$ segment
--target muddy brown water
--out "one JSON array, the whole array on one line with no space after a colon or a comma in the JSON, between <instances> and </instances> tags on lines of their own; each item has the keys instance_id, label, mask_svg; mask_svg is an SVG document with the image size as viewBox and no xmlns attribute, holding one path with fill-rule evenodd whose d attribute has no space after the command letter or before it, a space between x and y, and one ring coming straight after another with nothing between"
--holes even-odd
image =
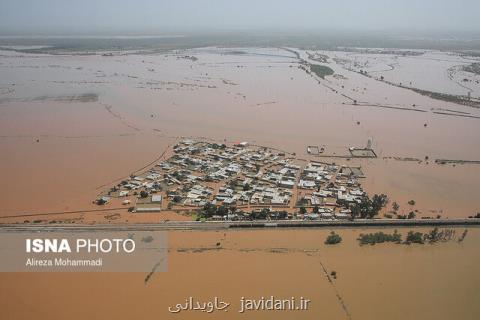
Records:
<instances>
[{"instance_id":1,"label":"muddy brown water","mask_svg":"<svg viewBox=\"0 0 480 320\"><path fill-rule=\"evenodd\" d=\"M360 233L379 231L375 229L336 229L343 239L342 243L330 247L322 243L330 230L279 230L184 232L169 232L168 272L154 273L146 285L144 281L146 274L138 273L105 274L97 273L51 273L36 274L30 273L0 274L0 296L2 303L2 319L83 319L87 318L144 319L204 319L279 319L453 319L477 319L480 312L478 301L480 297L480 277L477 272L480 256L478 252L480 233L478 228L471 228L463 243L454 242L420 245L381 244L360 247L356 240ZM272 296L281 299L304 297L311 300L308 311L270 311L238 313L241 297L256 299ZM216 311L210 314L199 311L182 311L182 314L172 315L167 308L183 302L191 296L200 301L208 301L216 297L231 304L227 311ZM323 268L329 273L336 271L337 279L328 280ZM404 237L409 229L399 228ZM217 241L221 243L220 249L204 250L216 248ZM393 230L381 229L386 233ZM457 229L457 235L464 229Z\"/></svg>"},{"instance_id":2,"label":"muddy brown water","mask_svg":"<svg viewBox=\"0 0 480 320\"><path fill-rule=\"evenodd\" d=\"M295 59L275 56L285 51L274 49L247 49L259 54L233 55L209 48L188 51L197 61L182 59L177 54L115 56L111 57L68 55L62 56L9 54L0 58L0 171L2 178L0 198L0 216L95 209L91 202L101 190L154 160L181 136L189 136L233 142L244 140L293 152L306 159L306 145L323 145L327 152L343 153L351 146L365 146L370 136L379 158L366 160L326 159L340 163L361 165L367 177L362 184L369 193L385 193L400 204L400 213L418 209L421 216L465 217L480 211L478 199L479 165L435 165L433 158L480 160L480 120L434 114L431 108L445 108L478 115L478 110L435 100L358 75L331 63L332 68L347 79L328 79L324 83L338 91L332 91L298 68ZM338 231L345 240L338 246L326 247L323 242L329 230L295 230L215 232L170 232L169 272L156 274L144 285L145 274L0 274L1 319L82 319L87 318L146 319L169 318L168 307L191 296L206 299L217 296L233 304L229 312L211 314L186 313L181 318L349 319L456 319L478 319L480 280L478 274L480 235L478 229L471 228L465 242L407 246L390 244L359 247L355 239L362 230L342 229ZM280 297L303 296L313 300L309 312L262 313L242 316L237 311L241 296L257 298L263 295ZM73 221L79 223L105 222L111 211L2 219L2 223L37 219ZM190 218L172 213L132 215L123 210L111 223L144 222ZM351 101L341 93L361 102L411 108L413 103L424 112L351 105ZM393 156L431 159L420 163L393 160ZM338 279L330 283L324 273L321 262L327 271L337 271ZM65 97L98 95L97 101L65 99ZM221 241L221 250L183 250L215 247ZM406 203L412 199L417 203L412 207Z\"/></svg>"},{"instance_id":3,"label":"muddy brown water","mask_svg":"<svg viewBox=\"0 0 480 320\"><path fill-rule=\"evenodd\" d=\"M467 217L480 210L475 200L480 173L478 165L435 165L434 158L480 160L478 119L432 114L431 108L446 108L477 115L476 109L431 99L403 89L391 86L343 69L332 62L330 66L347 79L330 78L320 84L297 67L296 60L279 49L244 49L251 54L229 54L219 49L209 48L185 51L197 57L197 61L179 58L184 54L127 55L110 57L69 55L61 56L19 54L11 56L2 56L0 119L0 169L5 182L0 198L0 214L5 215L38 212L52 212L94 208L90 203L98 192L97 187L128 175L133 171L156 158L176 137L189 136L234 142L243 140L296 152L299 157L306 157L306 145L324 145L327 153L345 154L350 146L365 146L369 137L380 159L347 161L339 159L329 159L338 163L355 163L362 166L368 177L362 182L369 193L385 193L405 211L417 209L425 216ZM343 94L368 104L384 104L411 108L412 104L426 112L419 112L354 105ZM393 156L423 159L428 156L430 161L408 163L382 159ZM63 96L97 95L97 101L64 100ZM416 201L415 209L408 207L407 202L412 199ZM322 85L333 87L338 94ZM436 68L445 68L440 61Z\"/></svg>"}]
</instances>

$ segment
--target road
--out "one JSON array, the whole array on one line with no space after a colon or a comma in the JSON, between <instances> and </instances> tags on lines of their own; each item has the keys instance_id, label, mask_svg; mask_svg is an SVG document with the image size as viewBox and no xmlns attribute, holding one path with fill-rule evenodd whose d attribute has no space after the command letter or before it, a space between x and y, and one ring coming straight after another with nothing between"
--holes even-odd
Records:
<instances>
[{"instance_id":1,"label":"road","mask_svg":"<svg viewBox=\"0 0 480 320\"><path fill-rule=\"evenodd\" d=\"M215 221L200 222L170 221L157 223L143 224L93 224L89 225L71 224L50 224L46 225L38 224L0 224L0 232L43 231L50 231L63 232L71 230L74 231L153 231L157 230L161 231L176 230L214 230L237 229L264 229L287 228L352 228L375 227L454 227L452 226L465 227L480 226L480 219L380 219L368 220L358 219L354 221L340 220L314 221Z\"/></svg>"}]
</instances>

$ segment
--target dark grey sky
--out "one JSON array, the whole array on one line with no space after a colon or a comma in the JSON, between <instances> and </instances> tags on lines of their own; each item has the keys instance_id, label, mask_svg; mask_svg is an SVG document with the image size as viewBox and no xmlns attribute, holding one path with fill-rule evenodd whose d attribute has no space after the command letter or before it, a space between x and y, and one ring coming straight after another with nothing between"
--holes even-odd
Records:
<instances>
[{"instance_id":1,"label":"dark grey sky","mask_svg":"<svg viewBox=\"0 0 480 320\"><path fill-rule=\"evenodd\" d=\"M105 32L143 32L157 33L206 29L224 30L229 29L311 29L379 30L460 31L480 32L480 0L332 0L328 1L314 0L297 0L293 1L279 0L175 0L167 1L151 0L0 0L0 32L4 34L10 32L33 32L78 33Z\"/></svg>"}]
</instances>

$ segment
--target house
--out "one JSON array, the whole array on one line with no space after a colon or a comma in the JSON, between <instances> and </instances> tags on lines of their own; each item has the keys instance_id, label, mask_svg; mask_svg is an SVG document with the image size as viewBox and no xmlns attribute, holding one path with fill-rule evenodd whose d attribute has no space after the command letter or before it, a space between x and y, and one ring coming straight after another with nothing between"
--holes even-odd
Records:
<instances>
[{"instance_id":1,"label":"house","mask_svg":"<svg viewBox=\"0 0 480 320\"><path fill-rule=\"evenodd\" d=\"M154 203L161 203L162 201L162 195L160 195L154 194L153 196L152 194L152 198L151 202Z\"/></svg>"},{"instance_id":2,"label":"house","mask_svg":"<svg viewBox=\"0 0 480 320\"><path fill-rule=\"evenodd\" d=\"M159 207L137 207L134 212L142 213L155 212L160 212L161 210L161 208Z\"/></svg>"},{"instance_id":3,"label":"house","mask_svg":"<svg viewBox=\"0 0 480 320\"><path fill-rule=\"evenodd\" d=\"M340 213L335 213L335 217L336 219L340 219L345 220L350 218L352 216L345 212L338 212Z\"/></svg>"},{"instance_id":4,"label":"house","mask_svg":"<svg viewBox=\"0 0 480 320\"><path fill-rule=\"evenodd\" d=\"M332 213L328 212L324 211L326 212L322 212L321 215L321 217L324 219L331 219L333 217Z\"/></svg>"},{"instance_id":5,"label":"house","mask_svg":"<svg viewBox=\"0 0 480 320\"><path fill-rule=\"evenodd\" d=\"M241 143L237 144L238 147L242 147L243 148L248 146L249 144L250 143L243 141L245 142L239 142Z\"/></svg>"},{"instance_id":6,"label":"house","mask_svg":"<svg viewBox=\"0 0 480 320\"><path fill-rule=\"evenodd\" d=\"M108 203L110 199L110 197L104 196L101 197L96 200L96 204L99 205L103 205Z\"/></svg>"},{"instance_id":7,"label":"house","mask_svg":"<svg viewBox=\"0 0 480 320\"><path fill-rule=\"evenodd\" d=\"M298 184L298 187L308 189L315 188L316 185L314 181L306 180L300 180Z\"/></svg>"},{"instance_id":8,"label":"house","mask_svg":"<svg viewBox=\"0 0 480 320\"><path fill-rule=\"evenodd\" d=\"M148 180L156 180L160 178L161 176L157 173L152 173L146 176L147 181Z\"/></svg>"},{"instance_id":9,"label":"house","mask_svg":"<svg viewBox=\"0 0 480 320\"><path fill-rule=\"evenodd\" d=\"M223 200L223 204L225 204L229 205L235 202L235 199L233 198L227 198Z\"/></svg>"},{"instance_id":10,"label":"house","mask_svg":"<svg viewBox=\"0 0 480 320\"><path fill-rule=\"evenodd\" d=\"M277 184L281 187L292 189L294 186L295 182L290 180L282 180Z\"/></svg>"}]
</instances>

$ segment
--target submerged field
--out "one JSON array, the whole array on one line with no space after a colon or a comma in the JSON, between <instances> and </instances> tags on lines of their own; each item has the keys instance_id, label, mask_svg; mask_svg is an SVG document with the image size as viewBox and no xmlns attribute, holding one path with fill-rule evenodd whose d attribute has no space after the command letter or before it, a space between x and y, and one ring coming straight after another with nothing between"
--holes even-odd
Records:
<instances>
[{"instance_id":1,"label":"submerged field","mask_svg":"<svg viewBox=\"0 0 480 320\"><path fill-rule=\"evenodd\" d=\"M380 74L393 81L404 81L413 77L418 88L465 95L467 90L448 76L452 65L469 65L476 58L437 52L429 52L403 58L395 54L357 53L268 48L209 48L155 51L120 51L85 55L71 52L58 55L9 51L0 51L0 128L1 174L7 183L0 197L0 215L13 216L29 213L52 213L98 209L92 202L102 189L152 163L183 136L231 143L247 141L296 153L299 158L323 160L307 154L306 145L324 146L326 155L348 155L348 147L364 147L370 138L378 159L328 158L325 160L361 166L367 177L362 184L368 193L385 193L400 205L400 213L418 209L418 216L467 217L480 211L475 199L480 173L479 164L434 162L436 159L480 161L479 136L480 109L435 99L377 80ZM304 63L319 63L335 72L323 79L305 71ZM97 213L69 215L75 222L103 221L105 215ZM151 221L163 218L149 215L132 217L124 210L121 220ZM471 87L471 98L478 98L477 75L470 73L467 87ZM355 61L372 76L361 74L348 63L348 59ZM428 61L428 72L412 72L407 78L404 73L423 65ZM390 63L389 59L396 60L395 68L387 73L381 65ZM34 219L18 217L1 221L22 221ZM46 220L60 220L60 216L51 214ZM415 199L414 209L406 203ZM434 75L448 73L444 78ZM176 217L170 213L168 219Z\"/></svg>"},{"instance_id":2,"label":"submerged field","mask_svg":"<svg viewBox=\"0 0 480 320\"><path fill-rule=\"evenodd\" d=\"M340 244L328 246L323 243L330 230L295 230L169 232L168 271L155 273L145 282L146 274L138 273L113 274L93 273L35 273L0 274L0 297L3 302L2 313L6 318L29 319L33 317L45 319L82 319L86 318L147 319L161 318L204 319L249 319L253 318L272 319L284 318L307 319L478 319L479 307L480 279L478 273L480 233L478 228L470 228L463 242L456 241L465 229L456 229L456 240L444 243L407 245L388 243L360 246L356 239L360 234L380 231L376 229L340 229L335 231L344 239ZM270 311L238 313L241 297L256 299L272 296L284 299L302 296L311 300L309 311ZM208 314L201 311L183 311L173 317L167 308L183 302L191 296L196 300L207 301L216 297L231 304L227 311L216 311ZM409 228L399 228L398 232L405 238ZM425 233L431 229L414 229ZM382 229L387 234L394 230ZM336 279L330 275L336 271Z\"/></svg>"},{"instance_id":3,"label":"submerged field","mask_svg":"<svg viewBox=\"0 0 480 320\"><path fill-rule=\"evenodd\" d=\"M401 215L416 210L418 217L464 218L479 213L478 194L480 148L480 109L436 99L396 85L401 82L417 89L478 98L478 75L464 70L477 59L453 53L431 51L405 55L397 52L307 51L291 48L227 48L208 47L195 49L93 52L0 51L0 172L4 182L0 198L0 223L77 223L81 224L157 222L163 220L192 220L189 216L170 211L136 215L110 204L100 207L91 203L103 190L171 155L171 146L186 137L230 144L242 141L293 152L300 159L325 161L362 167L365 177L361 184L369 194L386 193L390 200L387 210L397 201ZM168 307L183 302L191 296L202 301L217 297L232 304L228 312L185 312L176 318L351 319L478 319L479 310L480 279L478 274L480 229L470 228L463 242L456 241L465 229L456 229L456 240L431 244L402 244L388 243L360 246L356 237L377 229L335 229L343 240L338 245L324 245L329 229L307 229L232 231L169 231L168 272L154 274L146 280L147 274L53 273L32 273L0 274L1 315L8 319L78 319L93 318L140 319L169 318ZM287 312L237 313L241 296L254 299L273 295L278 298L305 297L312 300L309 312ZM378 158L364 159L346 157L349 147L365 147L369 140ZM307 146L323 147L326 158L307 154ZM309 65L324 65L321 75L310 72ZM404 239L410 228L398 228Z\"/></svg>"}]
</instances>

